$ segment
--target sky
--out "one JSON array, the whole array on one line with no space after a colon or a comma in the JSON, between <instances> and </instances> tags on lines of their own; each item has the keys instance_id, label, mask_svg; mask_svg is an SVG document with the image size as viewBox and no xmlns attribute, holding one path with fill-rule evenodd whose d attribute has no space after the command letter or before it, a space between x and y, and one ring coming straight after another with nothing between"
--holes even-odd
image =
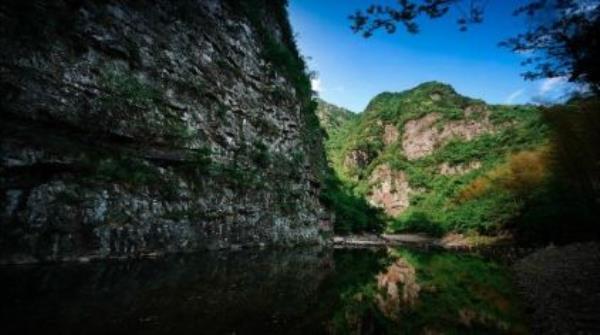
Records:
<instances>
[{"instance_id":1,"label":"sky","mask_svg":"<svg viewBox=\"0 0 600 335\"><path fill-rule=\"evenodd\" d=\"M450 84L462 95L482 99L491 104L512 104L555 99L562 95L567 85L562 77L531 82L525 80L519 75L526 70L520 63L525 57L498 46L498 42L522 32L527 26L527 22L520 17L513 17L511 12L525 0L488 0L483 24L471 26L467 32L459 32L456 22L459 13L454 9L445 17L434 20L427 19L419 20L420 32L414 36L401 29L391 35L379 30L373 37L366 39L351 31L348 16L358 9L364 9L372 2L385 3L392 0L290 0L289 15L301 53L307 58L309 69L317 73L312 86L324 100L360 113L375 95L385 91L396 92L409 89L423 82L435 80Z\"/></svg>"}]
</instances>

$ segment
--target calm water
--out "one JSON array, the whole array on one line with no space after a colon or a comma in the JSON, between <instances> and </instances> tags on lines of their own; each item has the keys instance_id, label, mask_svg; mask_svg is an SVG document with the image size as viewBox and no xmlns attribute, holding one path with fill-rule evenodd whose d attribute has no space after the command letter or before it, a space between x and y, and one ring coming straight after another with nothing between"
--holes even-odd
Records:
<instances>
[{"instance_id":1,"label":"calm water","mask_svg":"<svg viewBox=\"0 0 600 335\"><path fill-rule=\"evenodd\" d=\"M437 252L421 252L395 248L376 250L317 250L313 249L227 252L196 255L178 255L157 259L40 266L22 266L0 267L2 334L45 334L267 334L271 333L292 334L379 334L383 333L418 334L504 334L525 333L520 309L514 298L506 269L479 257Z\"/></svg>"}]
</instances>

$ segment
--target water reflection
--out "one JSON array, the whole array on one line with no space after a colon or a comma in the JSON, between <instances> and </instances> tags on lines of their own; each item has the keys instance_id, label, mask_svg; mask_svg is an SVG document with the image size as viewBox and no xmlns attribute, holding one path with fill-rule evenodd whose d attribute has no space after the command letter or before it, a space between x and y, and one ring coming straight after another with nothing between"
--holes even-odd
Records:
<instances>
[{"instance_id":1,"label":"water reflection","mask_svg":"<svg viewBox=\"0 0 600 335\"><path fill-rule=\"evenodd\" d=\"M375 280L364 282L362 286L357 285L342 294L329 332L340 334L373 334L384 333L417 334L523 334L527 332L522 315L522 311L516 299L507 270L499 265L475 256L454 254L446 252L418 252L405 249L388 249L384 258L388 263L374 276Z\"/></svg>"},{"instance_id":2,"label":"water reflection","mask_svg":"<svg viewBox=\"0 0 600 335\"><path fill-rule=\"evenodd\" d=\"M420 286L417 282L416 271L414 267L403 258L399 257L384 271L377 275L377 285L379 292L376 296L376 301L380 310L386 317L396 320L400 313L401 309L408 310L414 306L419 296Z\"/></svg>"},{"instance_id":3,"label":"water reflection","mask_svg":"<svg viewBox=\"0 0 600 335\"><path fill-rule=\"evenodd\" d=\"M67 334L113 333L176 334L382 334L521 333L525 332L505 269L495 264L474 256L412 251L405 249L371 250L341 250L303 249L299 250L246 251L192 255L178 255L152 260L0 268L3 334L17 333L22 334L48 333Z\"/></svg>"}]
</instances>

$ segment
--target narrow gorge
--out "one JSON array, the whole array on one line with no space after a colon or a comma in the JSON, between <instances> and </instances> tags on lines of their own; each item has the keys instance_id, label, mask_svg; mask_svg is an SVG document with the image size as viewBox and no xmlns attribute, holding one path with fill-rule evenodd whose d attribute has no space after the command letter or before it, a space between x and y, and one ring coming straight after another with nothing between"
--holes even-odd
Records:
<instances>
[{"instance_id":1,"label":"narrow gorge","mask_svg":"<svg viewBox=\"0 0 600 335\"><path fill-rule=\"evenodd\" d=\"M248 0L2 0L0 4L0 323L3 335L50 334L330 334L334 335L417 334L600 334L600 108L597 55L600 20L600 0L537 1L405 0L400 1ZM521 80L519 62L529 68ZM548 42L554 53L543 56Z\"/></svg>"}]
</instances>

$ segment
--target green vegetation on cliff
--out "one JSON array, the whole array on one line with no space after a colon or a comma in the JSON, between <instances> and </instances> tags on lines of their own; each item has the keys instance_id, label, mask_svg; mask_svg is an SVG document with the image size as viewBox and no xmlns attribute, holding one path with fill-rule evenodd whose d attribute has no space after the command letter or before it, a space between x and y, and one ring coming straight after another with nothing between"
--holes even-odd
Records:
<instances>
[{"instance_id":1,"label":"green vegetation on cliff","mask_svg":"<svg viewBox=\"0 0 600 335\"><path fill-rule=\"evenodd\" d=\"M363 231L377 232L381 231L384 225L383 214L379 209L369 204L363 196L355 193L351 187L341 181L335 170L331 168L331 166L325 179L325 184L321 195L321 199L325 205L332 209L335 214L335 231L338 233L365 232ZM319 119L320 124L326 134L326 139L337 136L339 131L343 130L346 123L358 121L358 115L346 109L328 103L321 99L316 99L317 104L316 113ZM329 145L329 141L324 144Z\"/></svg>"},{"instance_id":2,"label":"green vegetation on cliff","mask_svg":"<svg viewBox=\"0 0 600 335\"><path fill-rule=\"evenodd\" d=\"M326 146L331 164L341 180L355 195L366 199L386 212L389 231L425 231L436 235L450 231L477 231L487 233L505 229L524 209L530 198L535 196L548 181L548 128L539 109L533 106L510 106L488 105L481 101L459 95L448 85L430 81L408 91L397 93L383 93L374 98L359 118L342 124L339 130L331 133Z\"/></svg>"},{"instance_id":3,"label":"green vegetation on cliff","mask_svg":"<svg viewBox=\"0 0 600 335\"><path fill-rule=\"evenodd\" d=\"M388 232L412 231L440 235L451 231L493 234L508 230L515 232L517 237L529 241L564 241L593 237L598 230L595 220L598 216L598 156L598 131L600 124L597 117L598 103L595 99L575 99L566 104L547 107L528 105L489 105L484 102L459 95L451 86L436 82L429 82L400 93L382 93L374 98L363 113L339 123L338 129L330 129L326 145L329 161L347 195L368 201L367 208L380 207L386 215L368 216L367 220L384 221ZM346 221L342 231L359 231L365 224L354 226Z\"/></svg>"},{"instance_id":4,"label":"green vegetation on cliff","mask_svg":"<svg viewBox=\"0 0 600 335\"><path fill-rule=\"evenodd\" d=\"M348 110L329 103L319 98L316 99L317 103L318 103L316 111L317 116L319 119L321 127L325 130L327 134L340 130L345 123L351 120L354 120L358 118L358 115Z\"/></svg>"}]
</instances>

